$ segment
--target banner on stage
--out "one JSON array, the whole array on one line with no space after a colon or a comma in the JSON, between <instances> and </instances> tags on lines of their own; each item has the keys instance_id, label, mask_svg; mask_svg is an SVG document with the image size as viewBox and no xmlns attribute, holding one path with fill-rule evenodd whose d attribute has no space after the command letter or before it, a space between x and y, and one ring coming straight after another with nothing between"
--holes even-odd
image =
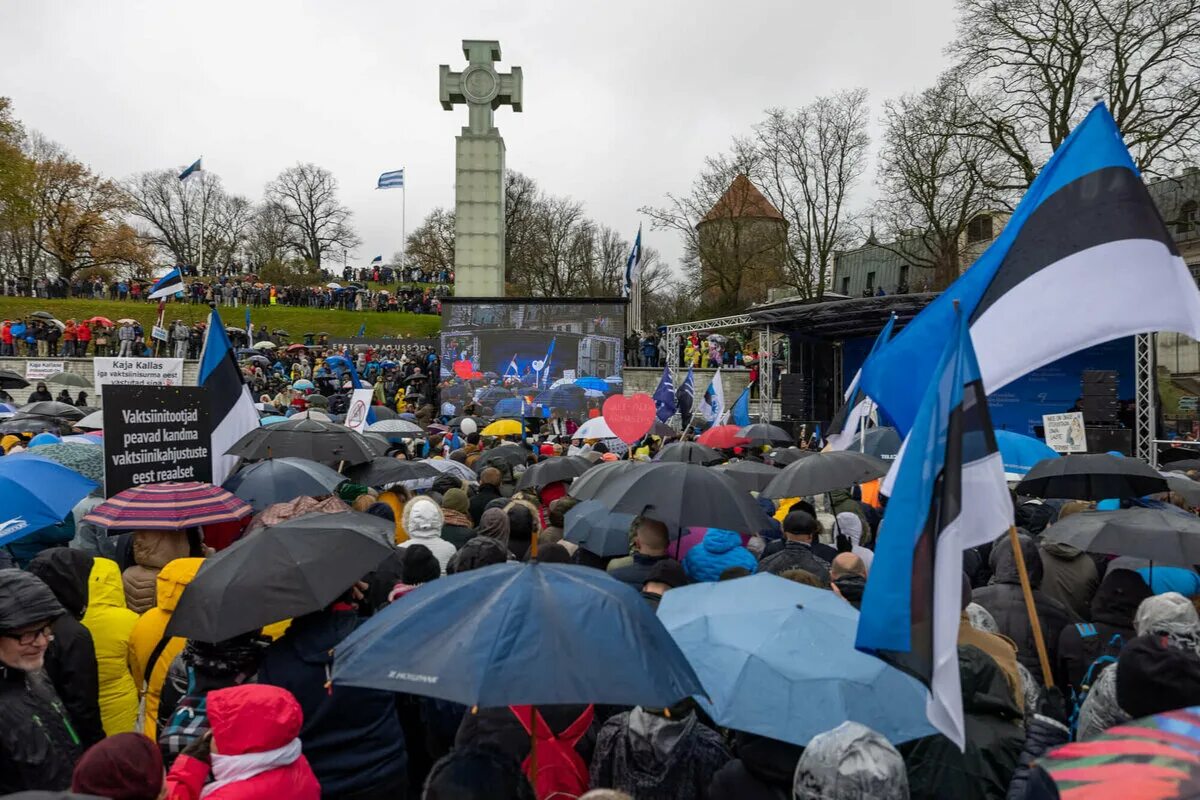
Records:
<instances>
[{"instance_id":1,"label":"banner on stage","mask_svg":"<svg viewBox=\"0 0 1200 800\"><path fill-rule=\"evenodd\" d=\"M42 380L52 375L65 371L65 362L61 360L29 360L26 364L25 378L30 381Z\"/></svg>"},{"instance_id":2,"label":"banner on stage","mask_svg":"<svg viewBox=\"0 0 1200 800\"><path fill-rule=\"evenodd\" d=\"M368 388L354 390L346 413L345 426L353 429L361 434L367 423L367 416L373 397L373 390Z\"/></svg>"},{"instance_id":3,"label":"banner on stage","mask_svg":"<svg viewBox=\"0 0 1200 800\"><path fill-rule=\"evenodd\" d=\"M175 358L126 358L96 357L94 361L94 385L98 388L109 385L178 386L183 383L183 359Z\"/></svg>"},{"instance_id":4,"label":"banner on stage","mask_svg":"<svg viewBox=\"0 0 1200 800\"><path fill-rule=\"evenodd\" d=\"M1086 431L1082 412L1064 413L1043 415L1044 432L1046 444L1052 449L1060 453L1087 453Z\"/></svg>"},{"instance_id":5,"label":"banner on stage","mask_svg":"<svg viewBox=\"0 0 1200 800\"><path fill-rule=\"evenodd\" d=\"M108 498L127 488L152 483L187 481L209 482L212 476L211 440L212 436L208 401L203 387L111 385L106 392L103 410L105 474L105 493Z\"/></svg>"}]
</instances>

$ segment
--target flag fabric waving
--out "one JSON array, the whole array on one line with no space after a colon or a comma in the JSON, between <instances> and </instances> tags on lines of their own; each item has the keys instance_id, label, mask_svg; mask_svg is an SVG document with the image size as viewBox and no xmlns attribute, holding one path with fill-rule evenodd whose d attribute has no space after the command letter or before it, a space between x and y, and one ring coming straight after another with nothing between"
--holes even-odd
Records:
<instances>
[{"instance_id":1,"label":"flag fabric waving","mask_svg":"<svg viewBox=\"0 0 1200 800\"><path fill-rule=\"evenodd\" d=\"M623 290L623 296L630 296L633 283L640 273L642 261L641 228L640 226L632 248L627 260L625 279Z\"/></svg>"},{"instance_id":2,"label":"flag fabric waving","mask_svg":"<svg viewBox=\"0 0 1200 800\"><path fill-rule=\"evenodd\" d=\"M992 541L1013 524L1013 512L965 310L942 352L895 468L895 483L883 521L859 620L856 646L917 677L931 689L926 712L931 723L962 748L965 738L956 641L961 611L963 549Z\"/></svg>"},{"instance_id":3,"label":"flag fabric waving","mask_svg":"<svg viewBox=\"0 0 1200 800\"><path fill-rule=\"evenodd\" d=\"M669 366L664 365L663 372L659 383L652 396L656 406L656 415L659 420L665 423L676 413L677 409L676 393L671 372Z\"/></svg>"},{"instance_id":4,"label":"flag fabric waving","mask_svg":"<svg viewBox=\"0 0 1200 800\"><path fill-rule=\"evenodd\" d=\"M191 176L196 173L202 172L202 157L199 158L178 175L180 182L184 181Z\"/></svg>"},{"instance_id":5,"label":"flag fabric waving","mask_svg":"<svg viewBox=\"0 0 1200 800\"><path fill-rule=\"evenodd\" d=\"M726 410L721 371L718 366L709 385L705 391L700 409L700 413L710 425L720 424Z\"/></svg>"},{"instance_id":6,"label":"flag fabric waving","mask_svg":"<svg viewBox=\"0 0 1200 800\"><path fill-rule=\"evenodd\" d=\"M245 384L227 333L218 313L214 308L210 315L200 359L198 385L204 387L209 400L212 429L212 484L220 486L237 466L238 457L224 455L242 436L259 426L259 417L249 390Z\"/></svg>"},{"instance_id":7,"label":"flag fabric waving","mask_svg":"<svg viewBox=\"0 0 1200 800\"><path fill-rule=\"evenodd\" d=\"M179 268L175 267L155 282L151 288L150 292L146 298L150 300L164 298L172 296L179 292L183 291L184 285L182 274Z\"/></svg>"},{"instance_id":8,"label":"flag fabric waving","mask_svg":"<svg viewBox=\"0 0 1200 800\"><path fill-rule=\"evenodd\" d=\"M685 428L691 424L693 411L694 395L694 380L693 367L689 365L687 376L676 392L676 403L681 419L681 424Z\"/></svg>"},{"instance_id":9,"label":"flag fabric waving","mask_svg":"<svg viewBox=\"0 0 1200 800\"><path fill-rule=\"evenodd\" d=\"M366 330L366 326L365 322L360 325L360 328L356 334L356 338L364 338Z\"/></svg>"},{"instance_id":10,"label":"flag fabric waving","mask_svg":"<svg viewBox=\"0 0 1200 800\"><path fill-rule=\"evenodd\" d=\"M751 424L749 409L750 386L747 386L742 392L731 407L729 417L729 422L734 425L745 426Z\"/></svg>"},{"instance_id":11,"label":"flag fabric waving","mask_svg":"<svg viewBox=\"0 0 1200 800\"><path fill-rule=\"evenodd\" d=\"M382 255L378 255L372 259L371 263L374 264L378 263L382 263L383 260Z\"/></svg>"},{"instance_id":12,"label":"flag fabric waving","mask_svg":"<svg viewBox=\"0 0 1200 800\"><path fill-rule=\"evenodd\" d=\"M870 415L874 403L860 388L862 369L859 368L846 391L843 404L831 422L827 431L826 440L830 450L846 450L859 431L862 420ZM893 313L877 337L868 355L868 359L890 340L896 317Z\"/></svg>"},{"instance_id":13,"label":"flag fabric waving","mask_svg":"<svg viewBox=\"0 0 1200 800\"><path fill-rule=\"evenodd\" d=\"M1023 375L1077 350L1124 336L1151 331L1176 331L1200 339L1200 292L1139 175L1108 109L1098 103L1061 145L1032 184L999 237L969 269L863 366L861 386L905 434L912 426L925 389L934 373L936 354L954 326L956 299L968 317L985 391L994 392Z\"/></svg>"},{"instance_id":14,"label":"flag fabric waving","mask_svg":"<svg viewBox=\"0 0 1200 800\"><path fill-rule=\"evenodd\" d=\"M404 169L385 172L379 176L377 184L377 189L398 188L404 188Z\"/></svg>"},{"instance_id":15,"label":"flag fabric waving","mask_svg":"<svg viewBox=\"0 0 1200 800\"><path fill-rule=\"evenodd\" d=\"M249 306L245 310L245 328L248 337L252 334L251 312Z\"/></svg>"}]
</instances>

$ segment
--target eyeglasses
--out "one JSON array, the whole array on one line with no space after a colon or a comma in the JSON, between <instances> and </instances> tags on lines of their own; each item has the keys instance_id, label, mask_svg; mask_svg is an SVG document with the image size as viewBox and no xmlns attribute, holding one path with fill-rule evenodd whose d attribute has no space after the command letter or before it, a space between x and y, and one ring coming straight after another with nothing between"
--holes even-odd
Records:
<instances>
[{"instance_id":1,"label":"eyeglasses","mask_svg":"<svg viewBox=\"0 0 1200 800\"><path fill-rule=\"evenodd\" d=\"M6 633L0 634L4 638L15 640L22 646L30 646L35 644L40 637L44 637L48 643L53 642L55 638L50 625L47 625L37 630L18 633Z\"/></svg>"}]
</instances>

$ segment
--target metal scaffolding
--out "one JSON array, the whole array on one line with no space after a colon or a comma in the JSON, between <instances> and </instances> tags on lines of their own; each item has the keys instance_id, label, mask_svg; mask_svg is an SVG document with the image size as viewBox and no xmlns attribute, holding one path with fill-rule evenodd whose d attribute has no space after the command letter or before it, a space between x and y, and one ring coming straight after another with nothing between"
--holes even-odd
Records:
<instances>
[{"instance_id":1,"label":"metal scaffolding","mask_svg":"<svg viewBox=\"0 0 1200 800\"><path fill-rule=\"evenodd\" d=\"M1135 404L1134 455L1153 465L1157 464L1156 429L1156 333L1140 334L1135 337Z\"/></svg>"},{"instance_id":2,"label":"metal scaffolding","mask_svg":"<svg viewBox=\"0 0 1200 800\"><path fill-rule=\"evenodd\" d=\"M774 370L774 351L770 326L759 329L759 422L770 422L773 418Z\"/></svg>"}]
</instances>

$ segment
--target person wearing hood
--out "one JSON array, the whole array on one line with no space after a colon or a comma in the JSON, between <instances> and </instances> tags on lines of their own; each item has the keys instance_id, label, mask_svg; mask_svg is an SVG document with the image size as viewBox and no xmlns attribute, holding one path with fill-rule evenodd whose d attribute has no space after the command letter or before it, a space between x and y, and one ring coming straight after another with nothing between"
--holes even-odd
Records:
<instances>
[{"instance_id":1,"label":"person wearing hood","mask_svg":"<svg viewBox=\"0 0 1200 800\"><path fill-rule=\"evenodd\" d=\"M788 797L792 787L796 765L804 748L787 742L741 731L736 731L733 738L733 748L734 758L725 764L714 776L707 795L710 800L777 800L782 797Z\"/></svg>"},{"instance_id":2,"label":"person wearing hood","mask_svg":"<svg viewBox=\"0 0 1200 800\"><path fill-rule=\"evenodd\" d=\"M1089 619L1090 606L1100 582L1095 562L1087 553L1067 544L1042 540L1039 544L1044 573L1041 585L1042 592L1049 597L1058 601L1069 610L1074 622Z\"/></svg>"},{"instance_id":3,"label":"person wearing hood","mask_svg":"<svg viewBox=\"0 0 1200 800\"><path fill-rule=\"evenodd\" d=\"M438 504L428 497L420 495L406 502L401 520L409 538L397 546L402 549L418 542L428 548L438 560L443 575L450 559L457 551L456 546L442 538L443 514Z\"/></svg>"},{"instance_id":4,"label":"person wearing hood","mask_svg":"<svg viewBox=\"0 0 1200 800\"><path fill-rule=\"evenodd\" d=\"M209 693L206 706L212 735L203 739L178 758L166 778L168 800L259 800L263 798L288 798L292 800L319 800L321 788L304 754L299 736L304 721L300 703L286 691L277 687L251 684L217 690ZM213 781L206 782L211 771Z\"/></svg>"},{"instance_id":5,"label":"person wearing hood","mask_svg":"<svg viewBox=\"0 0 1200 800\"><path fill-rule=\"evenodd\" d=\"M909 800L909 790L905 764L899 752L882 735L857 722L847 721L835 728L812 738L799 757L791 784L794 800L857 800L864 797L873 800Z\"/></svg>"},{"instance_id":6,"label":"person wearing hood","mask_svg":"<svg viewBox=\"0 0 1200 800\"><path fill-rule=\"evenodd\" d=\"M81 621L87 608L89 578L93 562L93 556L67 548L55 548L41 553L29 564L29 572L43 581L51 590L66 613L55 619L51 626L54 638L45 654L45 669L66 709L84 748L89 747L105 737L99 702L99 677L95 645L91 634Z\"/></svg>"},{"instance_id":7,"label":"person wearing hood","mask_svg":"<svg viewBox=\"0 0 1200 800\"><path fill-rule=\"evenodd\" d=\"M469 516L469 500L466 493L462 488L455 487L447 490L443 495L442 506L443 523L441 537L446 541L452 544L457 550L462 548L475 534L473 521Z\"/></svg>"},{"instance_id":8,"label":"person wearing hood","mask_svg":"<svg viewBox=\"0 0 1200 800\"><path fill-rule=\"evenodd\" d=\"M1069 625L1063 628L1057 647L1056 681L1070 697L1068 686L1080 690L1086 672L1096 659L1106 654L1115 655L1127 643L1135 637L1134 616L1141 602L1152 595L1150 589L1139 575L1131 570L1110 568L1093 597L1088 617L1092 622Z\"/></svg>"},{"instance_id":9,"label":"person wearing hood","mask_svg":"<svg viewBox=\"0 0 1200 800\"><path fill-rule=\"evenodd\" d=\"M477 535L455 554L447 566L447 574L455 574L513 560L506 546L499 539L483 535ZM505 523L508 519L501 510L495 509L500 515L505 517Z\"/></svg>"},{"instance_id":10,"label":"person wearing hood","mask_svg":"<svg viewBox=\"0 0 1200 800\"><path fill-rule=\"evenodd\" d=\"M43 668L47 649L53 641L52 623L66 613L52 591L41 580L26 572L0 569L0 794L32 790L64 790L70 786L72 770L82 751L79 738L64 707Z\"/></svg>"},{"instance_id":11,"label":"person wearing hood","mask_svg":"<svg viewBox=\"0 0 1200 800\"><path fill-rule=\"evenodd\" d=\"M181 653L187 640L180 637L167 637L164 632L186 586L192 581L203 563L201 558L185 558L168 562L156 576L156 605L140 616L130 636L129 664L134 682L145 701L145 734L157 741L156 721L161 693L171 664Z\"/></svg>"},{"instance_id":12,"label":"person wearing hood","mask_svg":"<svg viewBox=\"0 0 1200 800\"><path fill-rule=\"evenodd\" d=\"M45 382L39 381L36 385L35 391L31 392L27 399L27 403L31 403L43 401L52 401L53 397L49 391Z\"/></svg>"},{"instance_id":13,"label":"person wearing hood","mask_svg":"<svg viewBox=\"0 0 1200 800\"><path fill-rule=\"evenodd\" d=\"M104 730L107 736L135 730L138 710L138 692L128 666L128 655L132 632L139 617L126 607L119 566L110 559L96 557L93 562L88 583L88 605L82 621L92 634L98 666L100 711Z\"/></svg>"},{"instance_id":14,"label":"person wearing hood","mask_svg":"<svg viewBox=\"0 0 1200 800\"><path fill-rule=\"evenodd\" d=\"M708 528L700 544L690 549L682 562L688 577L694 582L716 582L724 571L731 567L743 567L752 573L757 570L758 563L754 556L742 543L742 536L735 532L718 528Z\"/></svg>"},{"instance_id":15,"label":"person wearing hood","mask_svg":"<svg viewBox=\"0 0 1200 800\"><path fill-rule=\"evenodd\" d=\"M267 649L258 671L258 682L289 691L303 711L303 726L299 728L299 737L325 798L354 798L358 800L385 800L404 796L407 785L407 759L405 739L392 693L328 683L335 649L361 623L347 591L343 598L324 610L296 618L285 634Z\"/></svg>"},{"instance_id":16,"label":"person wearing hood","mask_svg":"<svg viewBox=\"0 0 1200 800\"><path fill-rule=\"evenodd\" d=\"M480 473L479 480L480 484L475 494L471 499L469 505L469 512L477 527L481 524L483 515L488 505L494 500L503 499L501 488L502 475L499 469L492 467L486 467Z\"/></svg>"},{"instance_id":17,"label":"person wearing hood","mask_svg":"<svg viewBox=\"0 0 1200 800\"><path fill-rule=\"evenodd\" d=\"M993 575L990 584L974 591L973 600L986 609L993 616L1001 633L1015 642L1018 648L1018 659L1031 673L1039 683L1045 683L1021 587L1015 558L1008 534L1004 534L993 543L989 559ZM1039 590L1043 576L1042 559L1036 543L1028 535L1020 534L1019 539L1045 644L1050 665L1057 663L1057 647L1061 632L1070 622L1070 612L1059 602Z\"/></svg>"},{"instance_id":18,"label":"person wearing hood","mask_svg":"<svg viewBox=\"0 0 1200 800\"><path fill-rule=\"evenodd\" d=\"M1008 787L1021 755L1025 739L1021 714L1006 679L993 659L977 647L960 645L958 649L960 679L965 726L965 752L944 735L937 734L905 743L899 749L905 759L910 792L913 798L954 798L958 800L1001 800L1006 797Z\"/></svg>"},{"instance_id":19,"label":"person wearing hood","mask_svg":"<svg viewBox=\"0 0 1200 800\"><path fill-rule=\"evenodd\" d=\"M203 556L198 534L193 531L185 533L178 531L138 530L132 534L132 554L135 564L126 568L122 574L128 608L141 615L154 606L157 591L156 580L159 571L168 563L176 559Z\"/></svg>"},{"instance_id":20,"label":"person wearing hood","mask_svg":"<svg viewBox=\"0 0 1200 800\"><path fill-rule=\"evenodd\" d=\"M971 602L972 592L969 576L963 572L961 601L962 607L957 642L959 646L975 646L991 657L1004 674L1017 705L1024 713L1024 680L1022 676L1020 663L1017 659L1017 646L1013 641L999 633L995 621L983 607Z\"/></svg>"},{"instance_id":21,"label":"person wearing hood","mask_svg":"<svg viewBox=\"0 0 1200 800\"><path fill-rule=\"evenodd\" d=\"M841 512L836 515L836 525L835 530L839 551L852 553L861 559L868 573L873 561L873 551L861 545L863 527L861 519L857 514L846 512Z\"/></svg>"},{"instance_id":22,"label":"person wearing hood","mask_svg":"<svg viewBox=\"0 0 1200 800\"><path fill-rule=\"evenodd\" d=\"M590 769L590 783L593 788L609 788L626 792L639 800L698 800L706 797L714 776L732 758L721 736L700 721L691 706L691 701L685 701L672 709L653 711L640 706L609 718L599 732Z\"/></svg>"},{"instance_id":23,"label":"person wearing hood","mask_svg":"<svg viewBox=\"0 0 1200 800\"><path fill-rule=\"evenodd\" d=\"M514 499L505 506L504 510L509 520L509 530L508 547L515 559L522 559L529 550L534 537L540 532L540 528L537 508L522 500Z\"/></svg>"}]
</instances>

